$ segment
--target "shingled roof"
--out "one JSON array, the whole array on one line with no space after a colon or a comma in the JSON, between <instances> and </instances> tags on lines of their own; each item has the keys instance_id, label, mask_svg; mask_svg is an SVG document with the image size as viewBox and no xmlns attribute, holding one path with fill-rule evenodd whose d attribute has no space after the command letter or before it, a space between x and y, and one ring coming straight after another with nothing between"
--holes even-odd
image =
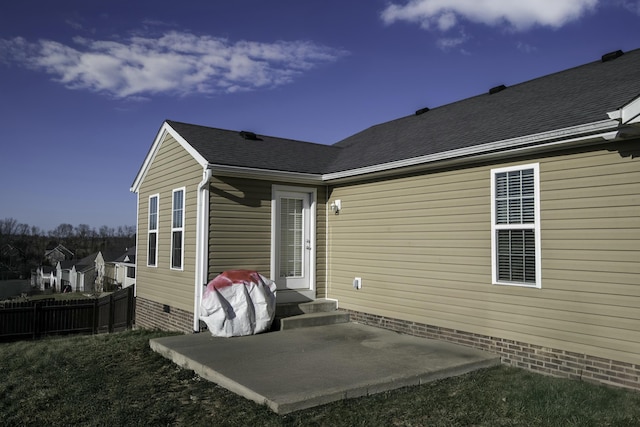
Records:
<instances>
[{"instance_id":1,"label":"shingled roof","mask_svg":"<svg viewBox=\"0 0 640 427\"><path fill-rule=\"evenodd\" d=\"M577 67L508 87L493 94L486 93L416 114L374 126L341 141L333 146L346 148L326 172L334 172L422 156L586 124L609 119L607 113L621 107L640 95L640 48L606 62L599 60Z\"/></svg>"},{"instance_id":2,"label":"shingled roof","mask_svg":"<svg viewBox=\"0 0 640 427\"><path fill-rule=\"evenodd\" d=\"M616 129L617 123L606 114L621 108L640 96L640 49L623 54L619 51L587 64L507 87L499 87L473 97L430 109L426 108L408 116L373 126L332 145L326 145L195 125L168 120L166 124L176 132L210 165L220 165L274 171L295 172L307 174L334 174L459 150L463 150L486 144L526 137L561 130L601 123L607 128Z\"/></svg>"},{"instance_id":3,"label":"shingled roof","mask_svg":"<svg viewBox=\"0 0 640 427\"><path fill-rule=\"evenodd\" d=\"M167 120L166 122L177 132L203 157L211 164L293 172L320 174L327 170L341 150L339 147L281 138L253 134L249 132L240 132L207 127Z\"/></svg>"}]
</instances>

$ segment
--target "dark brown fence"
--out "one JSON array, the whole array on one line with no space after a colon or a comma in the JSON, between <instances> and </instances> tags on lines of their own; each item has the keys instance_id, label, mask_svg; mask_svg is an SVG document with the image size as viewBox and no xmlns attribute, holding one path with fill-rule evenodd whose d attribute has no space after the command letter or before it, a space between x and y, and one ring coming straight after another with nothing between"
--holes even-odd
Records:
<instances>
[{"instance_id":1,"label":"dark brown fence","mask_svg":"<svg viewBox=\"0 0 640 427\"><path fill-rule=\"evenodd\" d=\"M133 323L135 305L132 286L98 299L59 300L49 299L25 302L7 303L0 305L0 339L38 338L44 336L77 333L85 333L89 334L113 332L130 328Z\"/></svg>"}]
</instances>

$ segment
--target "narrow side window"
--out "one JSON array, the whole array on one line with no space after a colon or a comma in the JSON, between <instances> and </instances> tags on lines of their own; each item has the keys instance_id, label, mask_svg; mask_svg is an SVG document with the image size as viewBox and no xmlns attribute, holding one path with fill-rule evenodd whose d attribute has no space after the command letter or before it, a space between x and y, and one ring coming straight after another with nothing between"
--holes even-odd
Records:
<instances>
[{"instance_id":1,"label":"narrow side window","mask_svg":"<svg viewBox=\"0 0 640 427\"><path fill-rule=\"evenodd\" d=\"M153 195L149 197L148 224L148 240L147 263L148 266L157 267L158 238L158 217L159 199L159 195Z\"/></svg>"},{"instance_id":2,"label":"narrow side window","mask_svg":"<svg viewBox=\"0 0 640 427\"><path fill-rule=\"evenodd\" d=\"M171 240L171 269L183 270L184 244L184 197L185 191L183 187L182 189L173 190L172 217L172 227L171 231L172 235Z\"/></svg>"}]
</instances>

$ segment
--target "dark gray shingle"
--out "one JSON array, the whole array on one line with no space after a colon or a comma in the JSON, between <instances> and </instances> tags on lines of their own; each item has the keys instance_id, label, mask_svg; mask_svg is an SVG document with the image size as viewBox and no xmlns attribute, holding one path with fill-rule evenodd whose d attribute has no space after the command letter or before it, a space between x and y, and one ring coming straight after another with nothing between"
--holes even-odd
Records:
<instances>
[{"instance_id":1,"label":"dark gray shingle","mask_svg":"<svg viewBox=\"0 0 640 427\"><path fill-rule=\"evenodd\" d=\"M607 113L617 109L640 95L640 48L608 62L597 61L512 86L493 94L485 93L480 95L435 108L418 115L409 116L370 127L331 146L259 135L259 140L244 139L239 132L206 127L171 121L166 121L210 163L273 170L320 174L347 170L428 155L595 122L608 119Z\"/></svg>"},{"instance_id":2,"label":"dark gray shingle","mask_svg":"<svg viewBox=\"0 0 640 427\"><path fill-rule=\"evenodd\" d=\"M210 163L217 164L272 170L319 174L324 172L340 151L338 147L267 136L257 135L258 140L245 139L238 131L233 131L194 125L167 120L168 124L175 130Z\"/></svg>"},{"instance_id":3,"label":"dark gray shingle","mask_svg":"<svg viewBox=\"0 0 640 427\"><path fill-rule=\"evenodd\" d=\"M607 113L619 108L640 94L640 48L609 62L598 61L515 85L492 95L487 93L432 109L423 114L409 116L371 127L334 145L345 149L339 158L334 161L327 172L334 172L426 155L595 122L608 119Z\"/></svg>"}]
</instances>

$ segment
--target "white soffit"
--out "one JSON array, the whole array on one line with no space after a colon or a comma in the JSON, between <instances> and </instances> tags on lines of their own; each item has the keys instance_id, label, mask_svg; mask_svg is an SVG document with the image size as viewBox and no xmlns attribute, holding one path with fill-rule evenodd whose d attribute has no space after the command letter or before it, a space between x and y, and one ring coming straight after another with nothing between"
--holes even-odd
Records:
<instances>
[{"instance_id":1,"label":"white soffit","mask_svg":"<svg viewBox=\"0 0 640 427\"><path fill-rule=\"evenodd\" d=\"M212 171L214 176L232 176L253 179L268 179L278 181L284 181L293 183L310 184L323 184L322 175L305 173L273 170L254 168L216 164L209 164L208 166Z\"/></svg>"}]
</instances>

